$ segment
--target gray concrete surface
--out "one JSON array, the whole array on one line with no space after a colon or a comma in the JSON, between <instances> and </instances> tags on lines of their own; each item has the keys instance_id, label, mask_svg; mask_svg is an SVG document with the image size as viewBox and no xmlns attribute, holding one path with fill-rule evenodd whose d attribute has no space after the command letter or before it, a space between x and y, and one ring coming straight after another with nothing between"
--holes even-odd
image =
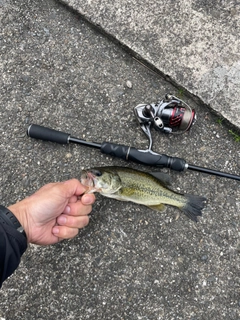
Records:
<instances>
[{"instance_id":1,"label":"gray concrete surface","mask_svg":"<svg viewBox=\"0 0 240 320\"><path fill-rule=\"evenodd\" d=\"M80 169L98 165L120 165L149 170L149 168L106 156L97 150L75 145L64 146L30 139L24 134L29 123L36 123L69 132L78 137L100 142L104 140L133 145L138 148L144 148L148 145L146 139L133 115L133 107L142 102L152 102L169 91L180 96L196 109L198 120L190 132L181 136L168 136L153 132L155 151L185 158L190 163L236 174L240 172L239 142L235 142L226 123L212 113L210 109L196 103L158 75L145 68L118 46L110 41L77 16L55 1L38 0L28 1L0 0L1 27L0 32L0 83L0 106L1 204L8 205L32 193L45 183L79 177ZM47 247L29 246L18 269L4 284L0 292L0 320L82 319L167 320L193 320L220 319L235 320L240 318L240 258L239 225L240 195L239 182L189 171L178 173L171 171L172 187L176 191L203 195L208 198L208 206L199 222L195 224L182 215L176 220L178 211L170 206L165 213L160 214L138 205L116 201L98 196L92 212L90 223L75 239ZM127 87L127 81L132 82L132 88Z\"/></svg>"},{"instance_id":2,"label":"gray concrete surface","mask_svg":"<svg viewBox=\"0 0 240 320\"><path fill-rule=\"evenodd\" d=\"M230 1L216 0L212 1L200 0L181 0L173 1L163 0L159 1L145 0L125 0L113 2L109 0L99 1L61 0L75 9L83 16L94 24L101 27L104 31L118 40L147 62L151 64L172 80L215 110L220 115L240 128L240 106L239 102L240 82L240 1Z\"/></svg>"}]
</instances>

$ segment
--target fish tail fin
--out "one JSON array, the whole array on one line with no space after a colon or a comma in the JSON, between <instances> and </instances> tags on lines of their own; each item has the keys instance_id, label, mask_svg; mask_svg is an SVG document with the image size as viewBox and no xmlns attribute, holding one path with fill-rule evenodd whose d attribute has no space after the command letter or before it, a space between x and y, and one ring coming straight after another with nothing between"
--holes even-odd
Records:
<instances>
[{"instance_id":1,"label":"fish tail fin","mask_svg":"<svg viewBox=\"0 0 240 320\"><path fill-rule=\"evenodd\" d=\"M187 201L185 205L179 208L184 212L184 213L187 217L196 222L198 221L197 217L200 216L202 216L202 209L206 206L206 202L207 200L205 197L193 195L185 195L185 197Z\"/></svg>"}]
</instances>

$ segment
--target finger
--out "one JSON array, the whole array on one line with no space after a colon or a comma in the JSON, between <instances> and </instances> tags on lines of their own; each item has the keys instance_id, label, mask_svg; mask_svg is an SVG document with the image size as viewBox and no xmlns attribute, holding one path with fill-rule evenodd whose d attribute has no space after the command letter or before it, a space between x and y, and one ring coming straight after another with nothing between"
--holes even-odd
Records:
<instances>
[{"instance_id":1,"label":"finger","mask_svg":"<svg viewBox=\"0 0 240 320\"><path fill-rule=\"evenodd\" d=\"M85 205L93 204L94 203L96 199L94 194L84 194L81 198L81 202Z\"/></svg>"},{"instance_id":2,"label":"finger","mask_svg":"<svg viewBox=\"0 0 240 320\"><path fill-rule=\"evenodd\" d=\"M71 228L77 228L79 229L85 227L89 222L89 216L70 216L62 214L62 215L58 217L57 221L58 225L63 226L65 226Z\"/></svg>"},{"instance_id":3,"label":"finger","mask_svg":"<svg viewBox=\"0 0 240 320\"><path fill-rule=\"evenodd\" d=\"M65 209L63 213L66 214L73 216L84 216L89 214L92 210L92 206L90 205L85 205L80 201L79 201L75 203L70 203Z\"/></svg>"},{"instance_id":4,"label":"finger","mask_svg":"<svg viewBox=\"0 0 240 320\"><path fill-rule=\"evenodd\" d=\"M36 193L43 192L50 190L53 192L52 190L56 187L56 189L59 193L59 188L61 192L66 198L69 198L73 196L73 195L77 195L78 196L83 194L87 189L87 187L86 187L80 183L80 181L76 179L72 179L62 182L49 183L41 187Z\"/></svg>"},{"instance_id":5,"label":"finger","mask_svg":"<svg viewBox=\"0 0 240 320\"><path fill-rule=\"evenodd\" d=\"M73 238L78 234L79 230L78 228L70 228L63 226L57 226L52 229L52 233L60 239L58 240L69 239Z\"/></svg>"},{"instance_id":6,"label":"finger","mask_svg":"<svg viewBox=\"0 0 240 320\"><path fill-rule=\"evenodd\" d=\"M77 196L73 196L69 199L69 203L76 203L78 201L78 197ZM69 214L71 210L69 204L64 208L63 213L68 214Z\"/></svg>"},{"instance_id":7,"label":"finger","mask_svg":"<svg viewBox=\"0 0 240 320\"><path fill-rule=\"evenodd\" d=\"M78 201L78 196L75 195L73 196L69 199L69 203L74 203Z\"/></svg>"},{"instance_id":8,"label":"finger","mask_svg":"<svg viewBox=\"0 0 240 320\"><path fill-rule=\"evenodd\" d=\"M62 190L65 194L66 197L69 198L74 195L82 195L87 189L87 187L83 186L80 182L80 181L76 179L72 179L61 183Z\"/></svg>"}]
</instances>

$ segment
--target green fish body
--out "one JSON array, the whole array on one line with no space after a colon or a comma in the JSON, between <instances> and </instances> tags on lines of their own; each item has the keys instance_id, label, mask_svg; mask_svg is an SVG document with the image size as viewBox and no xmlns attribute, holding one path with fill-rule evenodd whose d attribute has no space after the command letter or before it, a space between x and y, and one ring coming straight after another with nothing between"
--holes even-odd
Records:
<instances>
[{"instance_id":1,"label":"green fish body","mask_svg":"<svg viewBox=\"0 0 240 320\"><path fill-rule=\"evenodd\" d=\"M151 208L160 211L164 210L164 204L175 206L181 210L190 218L194 221L197 221L197 216L201 216L202 212L201 212L205 205L206 198L192 195L183 195L175 192L167 188L164 183L150 173L145 172L125 167L99 167L97 168L93 168L83 171L81 175L81 183L89 188L87 192L98 192L104 196L124 201L129 201L150 207Z\"/></svg>"}]
</instances>

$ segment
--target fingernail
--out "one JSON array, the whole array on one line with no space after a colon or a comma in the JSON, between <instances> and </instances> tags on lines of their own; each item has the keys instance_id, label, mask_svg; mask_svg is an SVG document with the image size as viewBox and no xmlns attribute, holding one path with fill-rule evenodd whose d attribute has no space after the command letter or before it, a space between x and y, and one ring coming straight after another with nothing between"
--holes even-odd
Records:
<instances>
[{"instance_id":1,"label":"fingernail","mask_svg":"<svg viewBox=\"0 0 240 320\"><path fill-rule=\"evenodd\" d=\"M69 214L70 212L70 206L66 206L65 211L64 209L64 213Z\"/></svg>"},{"instance_id":2,"label":"fingernail","mask_svg":"<svg viewBox=\"0 0 240 320\"><path fill-rule=\"evenodd\" d=\"M58 227L54 227L52 230L53 235L54 234L58 234L59 232L59 228Z\"/></svg>"},{"instance_id":3,"label":"fingernail","mask_svg":"<svg viewBox=\"0 0 240 320\"><path fill-rule=\"evenodd\" d=\"M67 218L63 216L60 216L57 220L59 224L63 225L64 224L67 222Z\"/></svg>"},{"instance_id":4,"label":"fingernail","mask_svg":"<svg viewBox=\"0 0 240 320\"><path fill-rule=\"evenodd\" d=\"M95 201L93 201L93 197L91 195L85 194L82 198L82 202L85 204L91 204Z\"/></svg>"}]
</instances>

